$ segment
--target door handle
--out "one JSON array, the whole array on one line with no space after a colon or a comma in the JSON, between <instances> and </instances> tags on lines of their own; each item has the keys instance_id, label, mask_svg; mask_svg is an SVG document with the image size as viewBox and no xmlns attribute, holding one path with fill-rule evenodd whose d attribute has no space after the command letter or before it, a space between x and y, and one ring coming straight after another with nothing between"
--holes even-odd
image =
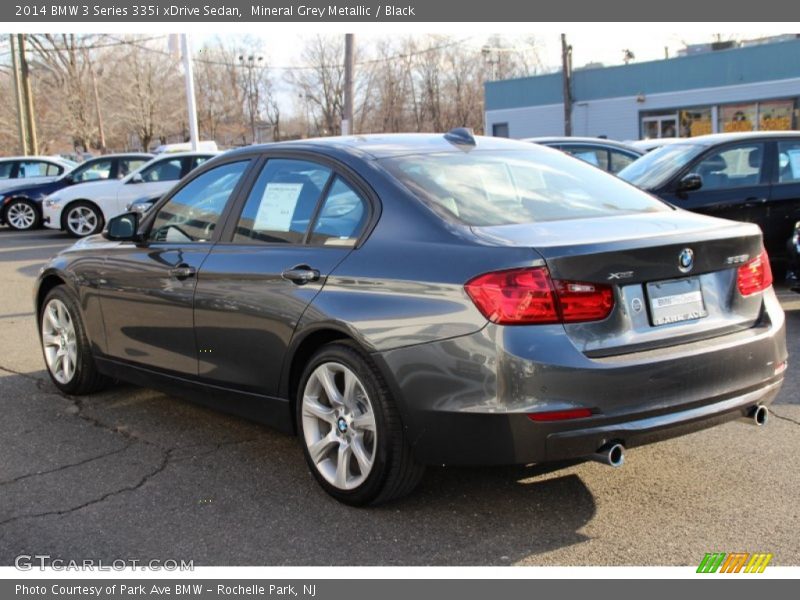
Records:
<instances>
[{"instance_id":1,"label":"door handle","mask_svg":"<svg viewBox=\"0 0 800 600\"><path fill-rule=\"evenodd\" d=\"M169 270L170 276L179 279L185 279L196 275L196 270L193 266L185 265L180 265Z\"/></svg>"},{"instance_id":2,"label":"door handle","mask_svg":"<svg viewBox=\"0 0 800 600\"><path fill-rule=\"evenodd\" d=\"M751 208L767 203L767 197L750 197L745 199L743 206L745 208Z\"/></svg>"},{"instance_id":3,"label":"door handle","mask_svg":"<svg viewBox=\"0 0 800 600\"><path fill-rule=\"evenodd\" d=\"M300 265L283 271L281 275L284 279L291 281L296 284L300 285L319 280L321 272L306 265Z\"/></svg>"}]
</instances>

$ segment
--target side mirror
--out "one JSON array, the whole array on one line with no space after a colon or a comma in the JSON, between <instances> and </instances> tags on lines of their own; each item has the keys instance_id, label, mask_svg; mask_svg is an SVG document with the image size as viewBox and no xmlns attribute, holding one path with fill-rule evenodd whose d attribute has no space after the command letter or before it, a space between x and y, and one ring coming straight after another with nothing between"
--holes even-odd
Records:
<instances>
[{"instance_id":1,"label":"side mirror","mask_svg":"<svg viewBox=\"0 0 800 600\"><path fill-rule=\"evenodd\" d=\"M134 173L131 177L129 183L139 184L140 183L144 183L144 179L140 173Z\"/></svg>"},{"instance_id":2,"label":"side mirror","mask_svg":"<svg viewBox=\"0 0 800 600\"><path fill-rule=\"evenodd\" d=\"M696 173L689 173L680 180L678 184L678 192L684 192L699 190L703 185L702 176Z\"/></svg>"},{"instance_id":3,"label":"side mirror","mask_svg":"<svg viewBox=\"0 0 800 600\"><path fill-rule=\"evenodd\" d=\"M103 234L106 239L114 241L139 241L138 229L140 218L140 214L135 212L129 212L112 218L108 221L108 225L106 230Z\"/></svg>"},{"instance_id":4,"label":"side mirror","mask_svg":"<svg viewBox=\"0 0 800 600\"><path fill-rule=\"evenodd\" d=\"M75 178L73 174L69 173L64 176L64 181L69 184L71 184L75 183Z\"/></svg>"}]
</instances>

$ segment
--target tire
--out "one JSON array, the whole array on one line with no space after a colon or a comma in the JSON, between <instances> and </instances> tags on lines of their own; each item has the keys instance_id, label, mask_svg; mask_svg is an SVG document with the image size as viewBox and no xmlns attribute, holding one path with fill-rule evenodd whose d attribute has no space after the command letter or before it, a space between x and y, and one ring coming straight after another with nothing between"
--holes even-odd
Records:
<instances>
[{"instance_id":1,"label":"tire","mask_svg":"<svg viewBox=\"0 0 800 600\"><path fill-rule=\"evenodd\" d=\"M101 390L109 381L97 370L76 300L65 286L61 285L52 289L46 296L39 313L40 342L48 373L55 386L63 393L71 395L85 395Z\"/></svg>"},{"instance_id":2,"label":"tire","mask_svg":"<svg viewBox=\"0 0 800 600\"><path fill-rule=\"evenodd\" d=\"M6 209L5 221L12 230L23 231L38 229L41 225L41 216L35 204L29 200L20 199L10 201Z\"/></svg>"},{"instance_id":3,"label":"tire","mask_svg":"<svg viewBox=\"0 0 800 600\"><path fill-rule=\"evenodd\" d=\"M368 356L352 343L336 342L323 347L314 354L305 368L297 391L296 410L299 437L309 468L321 487L336 500L352 506L376 505L407 495L416 487L424 472L424 467L414 460L395 404L383 378ZM331 401L323 381L328 377L328 384L335 387L338 401ZM349 395L346 386L353 392Z\"/></svg>"},{"instance_id":4,"label":"tire","mask_svg":"<svg viewBox=\"0 0 800 600\"><path fill-rule=\"evenodd\" d=\"M86 201L77 201L65 207L62 219L62 226L65 232L72 237L79 238L98 233L102 231L104 226L104 220L102 211L93 203Z\"/></svg>"}]
</instances>

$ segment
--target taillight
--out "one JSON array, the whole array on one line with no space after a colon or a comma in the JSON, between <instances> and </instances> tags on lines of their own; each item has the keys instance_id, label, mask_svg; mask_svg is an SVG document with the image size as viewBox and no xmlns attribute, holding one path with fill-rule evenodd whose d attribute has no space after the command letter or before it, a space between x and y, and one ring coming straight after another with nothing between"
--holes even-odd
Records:
<instances>
[{"instance_id":1,"label":"taillight","mask_svg":"<svg viewBox=\"0 0 800 600\"><path fill-rule=\"evenodd\" d=\"M610 314L614 304L613 289L608 285L551 279L547 267L536 267L507 270L483 274L469 281L465 286L466 291L482 314L492 322L500 324L539 324L576 322L602 320Z\"/></svg>"},{"instance_id":2,"label":"taillight","mask_svg":"<svg viewBox=\"0 0 800 600\"><path fill-rule=\"evenodd\" d=\"M739 291L742 296L749 296L767 289L773 282L772 274L768 256L765 249L759 255L738 268L737 275L737 286Z\"/></svg>"}]
</instances>

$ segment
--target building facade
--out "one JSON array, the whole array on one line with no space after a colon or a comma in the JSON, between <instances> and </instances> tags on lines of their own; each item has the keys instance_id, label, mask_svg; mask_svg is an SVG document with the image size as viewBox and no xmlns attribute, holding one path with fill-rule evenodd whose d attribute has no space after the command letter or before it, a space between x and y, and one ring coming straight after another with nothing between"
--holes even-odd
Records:
<instances>
[{"instance_id":1,"label":"building facade","mask_svg":"<svg viewBox=\"0 0 800 600\"><path fill-rule=\"evenodd\" d=\"M800 129L800 38L785 41L693 54L675 58L610 67L574 70L572 80L572 134L578 136L605 136L612 139L631 140L664 137L686 137L719 132ZM564 134L564 114L561 72L538 76L487 83L485 89L485 125L487 134L516 138Z\"/></svg>"}]
</instances>

